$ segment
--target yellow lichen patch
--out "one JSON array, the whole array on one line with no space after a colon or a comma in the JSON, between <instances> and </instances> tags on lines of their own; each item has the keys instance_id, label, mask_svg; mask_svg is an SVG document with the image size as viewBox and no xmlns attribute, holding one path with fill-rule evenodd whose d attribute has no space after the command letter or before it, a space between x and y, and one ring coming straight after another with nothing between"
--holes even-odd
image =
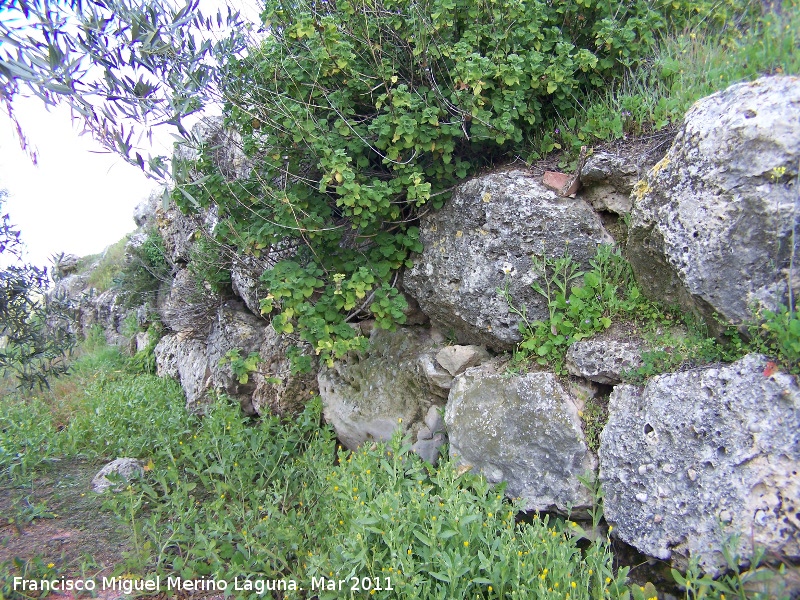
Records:
<instances>
[{"instance_id":1,"label":"yellow lichen patch","mask_svg":"<svg viewBox=\"0 0 800 600\"><path fill-rule=\"evenodd\" d=\"M633 189L633 194L636 200L636 202L640 202L651 190L650 186L646 180L642 179L642 180L637 181Z\"/></svg>"},{"instance_id":2,"label":"yellow lichen patch","mask_svg":"<svg viewBox=\"0 0 800 600\"><path fill-rule=\"evenodd\" d=\"M485 192L482 196L482 201L485 203L487 203L491 201L491 193L487 192Z\"/></svg>"},{"instance_id":3,"label":"yellow lichen patch","mask_svg":"<svg viewBox=\"0 0 800 600\"><path fill-rule=\"evenodd\" d=\"M670 164L670 160L668 156L663 157L657 164L653 166L651 170L651 174L655 176L659 173Z\"/></svg>"},{"instance_id":4,"label":"yellow lichen patch","mask_svg":"<svg viewBox=\"0 0 800 600\"><path fill-rule=\"evenodd\" d=\"M456 238L461 238L463 235L463 231L459 230L455 233Z\"/></svg>"}]
</instances>

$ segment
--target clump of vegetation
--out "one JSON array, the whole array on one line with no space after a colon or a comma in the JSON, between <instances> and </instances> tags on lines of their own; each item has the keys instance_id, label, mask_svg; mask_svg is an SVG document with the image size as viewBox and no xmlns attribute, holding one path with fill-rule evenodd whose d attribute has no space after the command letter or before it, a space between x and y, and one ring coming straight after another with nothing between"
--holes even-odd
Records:
<instances>
[{"instance_id":1,"label":"clump of vegetation","mask_svg":"<svg viewBox=\"0 0 800 600\"><path fill-rule=\"evenodd\" d=\"M122 262L118 267L118 271L113 279L115 285L119 288L123 306L127 308L138 306L149 302L154 303L159 291L165 283L170 281L172 267L167 257L163 239L157 229L152 229L146 232L146 236L140 244L128 245L128 251Z\"/></svg>"},{"instance_id":2,"label":"clump of vegetation","mask_svg":"<svg viewBox=\"0 0 800 600\"><path fill-rule=\"evenodd\" d=\"M406 1L385 1L379 8L356 3L268 2L263 17L272 32L243 58L227 61L225 72L226 125L240 133L251 167L250 176L232 182L213 160L214 148L204 147L199 158L176 169L196 176L179 182L172 197L185 211L217 205L219 209L218 239L244 253L267 253L285 246L298 247L294 255L271 264L262 277L271 294L261 306L279 332L296 330L325 359L335 358L364 344L344 322L371 317L383 328L404 322L404 300L394 287L396 270L411 264L412 253L421 251L415 222L422 211L441 206L456 183L483 166L514 156L537 157L565 145L624 135L623 129L596 125L583 106L649 63L659 40L689 29L717 31L730 21L743 24L759 17L761 9L748 2L725 4L723 20L716 4L635 2L623 6L586 3L529 6L507 1L479 5L463 0L438 0L424 7Z\"/></svg>"},{"instance_id":3,"label":"clump of vegetation","mask_svg":"<svg viewBox=\"0 0 800 600\"><path fill-rule=\"evenodd\" d=\"M792 373L800 373L800 322L795 311L781 304L776 311L765 310L744 327L749 335L743 336L736 327L729 326L719 338L710 335L706 324L696 316L645 298L635 282L630 264L623 258L619 249L606 245L600 245L587 270L582 272L566 251L557 259L533 257L533 269L537 276L532 288L548 301L549 317L544 321L528 319L525 307L515 307L506 288L497 290L507 301L511 311L521 318L519 326L522 337L513 360L519 365L532 360L565 376L565 354L571 344L606 330L615 322L628 322L645 341L641 366L624 374L626 382L643 383L651 376L716 362L732 362L751 352L764 353L776 361L776 365Z\"/></svg>"},{"instance_id":4,"label":"clump of vegetation","mask_svg":"<svg viewBox=\"0 0 800 600\"><path fill-rule=\"evenodd\" d=\"M125 257L125 250L129 239L127 235L122 239L108 247L99 257L98 262L87 265L91 269L87 281L87 287L93 288L99 293L105 292L115 286L115 282L123 268Z\"/></svg>"},{"instance_id":5,"label":"clump of vegetation","mask_svg":"<svg viewBox=\"0 0 800 600\"><path fill-rule=\"evenodd\" d=\"M635 282L630 264L623 258L619 249L606 244L598 245L596 256L589 263L590 269L582 272L566 250L562 256L555 259L532 256L534 272L537 278L531 287L547 301L549 317L546 321L530 320L525 307L515 307L506 288L497 290L508 302L510 310L521 318L519 327L523 340L518 346L518 360L530 357L558 373L565 374L564 362L567 349L572 343L589 337L610 327L614 320L638 318L658 318L662 314L659 307L644 298Z\"/></svg>"},{"instance_id":6,"label":"clump of vegetation","mask_svg":"<svg viewBox=\"0 0 800 600\"><path fill-rule=\"evenodd\" d=\"M66 299L47 296L47 289L49 281L47 270L23 262L21 234L10 222L9 214L4 214L0 219L0 281L0 391L9 381L23 388L48 387L50 377L64 374L67 369L66 359L76 342L72 327L72 308ZM6 196L5 190L0 190L0 210Z\"/></svg>"}]
</instances>

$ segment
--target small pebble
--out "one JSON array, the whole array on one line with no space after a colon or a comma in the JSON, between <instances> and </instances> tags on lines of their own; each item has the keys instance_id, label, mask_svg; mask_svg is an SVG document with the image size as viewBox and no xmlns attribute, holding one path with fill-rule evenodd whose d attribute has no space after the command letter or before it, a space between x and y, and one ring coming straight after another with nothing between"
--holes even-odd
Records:
<instances>
[{"instance_id":1,"label":"small pebble","mask_svg":"<svg viewBox=\"0 0 800 600\"><path fill-rule=\"evenodd\" d=\"M645 493L638 493L637 495L636 493L636 498L639 502L644 503L646 503L648 499L648 495Z\"/></svg>"}]
</instances>

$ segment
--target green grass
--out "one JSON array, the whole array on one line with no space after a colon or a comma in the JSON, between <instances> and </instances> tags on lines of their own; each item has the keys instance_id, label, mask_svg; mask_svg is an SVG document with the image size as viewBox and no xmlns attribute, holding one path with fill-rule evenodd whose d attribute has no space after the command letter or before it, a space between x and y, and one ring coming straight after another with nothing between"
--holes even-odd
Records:
<instances>
[{"instance_id":1,"label":"green grass","mask_svg":"<svg viewBox=\"0 0 800 600\"><path fill-rule=\"evenodd\" d=\"M119 277L124 265L125 250L128 240L128 236L125 237L107 248L100 258L98 266L91 271L87 284L88 287L94 287L99 293L107 290L114 286L114 280Z\"/></svg>"},{"instance_id":2,"label":"green grass","mask_svg":"<svg viewBox=\"0 0 800 600\"><path fill-rule=\"evenodd\" d=\"M145 577L177 575L187 578L289 580L308 590L313 578L349 579L344 597L339 590L317 590L320 599L349 597L350 576L375 588L352 597L403 598L566 598L613 598L642 600L653 595L653 585L640 587L628 581L628 569L615 567L610 540L601 525L601 510L596 511L591 526L545 515L530 515L519 521L519 505L505 497L502 486L492 487L481 476L458 471L446 457L434 468L410 452L410 443L396 434L390 444L373 444L353 453L338 447L332 428L321 425L321 401L316 397L295 420L243 418L237 405L223 396L212 403L202 417L188 412L177 382L128 372L126 358L95 340L68 376L42 396L0 398L0 464L4 478L23 483L39 471L56 469L51 459L79 458L99 463L120 456L140 457L146 464L146 473L117 495L107 495L104 505L131 533L128 553L115 572ZM721 591L705 581L707 597L719 599ZM234 597L258 597L256 592L238 591ZM284 598L304 597L289 590Z\"/></svg>"},{"instance_id":3,"label":"green grass","mask_svg":"<svg viewBox=\"0 0 800 600\"><path fill-rule=\"evenodd\" d=\"M800 75L800 54L797 50L800 27L800 4L795 0L787 0L780 11L762 13L758 8L737 16L726 16L722 4L717 11L720 15L714 22L702 21L691 29L662 38L652 57L641 65L628 70L624 77L612 83L606 91L583 99L576 99L579 116L556 123L561 147L574 153L584 144L599 140L618 139L628 135L648 134L682 121L685 113L697 100L737 83L756 79L761 76L779 74Z\"/></svg>"}]
</instances>

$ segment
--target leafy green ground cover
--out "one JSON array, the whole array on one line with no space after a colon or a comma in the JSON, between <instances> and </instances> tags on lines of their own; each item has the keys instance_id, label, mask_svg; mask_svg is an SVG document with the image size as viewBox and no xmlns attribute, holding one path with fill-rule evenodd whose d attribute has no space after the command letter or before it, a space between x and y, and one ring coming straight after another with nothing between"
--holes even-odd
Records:
<instances>
[{"instance_id":1,"label":"leafy green ground cover","mask_svg":"<svg viewBox=\"0 0 800 600\"><path fill-rule=\"evenodd\" d=\"M98 343L74 365L73 374L38 396L8 396L0 400L0 465L4 485L25 486L69 460L100 464L118 456L140 457L146 464L144 477L132 480L119 494L103 496L103 515L115 515L127 535L125 556L109 570L136 577L169 576L224 579L293 581L307 590L316 581L316 596L287 590L283 597L484 598L649 598L656 594L652 585L633 585L626 567L616 567L599 506L592 523L579 523L546 515L529 515L520 521L517 504L479 476L457 470L446 457L434 468L409 452L410 445L398 435L388 444L373 444L353 453L338 447L332 429L320 424L320 399L313 399L302 414L292 420L243 418L236 404L220 397L209 405L204 416L187 413L181 389L175 381L130 371L129 362L116 351ZM88 557L82 568L64 564L59 557L38 556L23 563L4 565L3 594L10 596L10 577L21 572L77 576L102 569ZM714 582L695 573L685 597L721 597L736 591L732 577ZM45 503L12 514L17 519L52 518ZM330 579L348 579L345 592L323 588ZM350 594L351 576L366 590ZM229 591L238 597L257 597L257 591Z\"/></svg>"}]
</instances>

